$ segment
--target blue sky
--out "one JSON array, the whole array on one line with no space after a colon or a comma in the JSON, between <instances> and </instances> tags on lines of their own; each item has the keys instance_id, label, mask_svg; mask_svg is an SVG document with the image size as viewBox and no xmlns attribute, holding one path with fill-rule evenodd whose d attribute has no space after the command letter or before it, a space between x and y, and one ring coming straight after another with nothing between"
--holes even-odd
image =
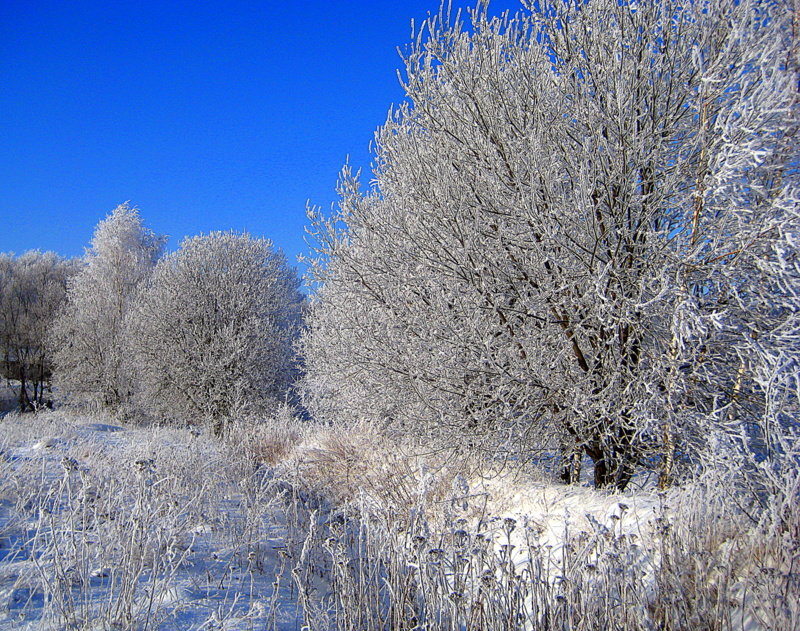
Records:
<instances>
[{"instance_id":1,"label":"blue sky","mask_svg":"<svg viewBox=\"0 0 800 631\"><path fill-rule=\"evenodd\" d=\"M53 250L65 256L81 255L97 222L118 204L130 200L155 232L170 235L171 249L185 236L216 230L244 230L273 239L292 260L304 250L305 201L327 208L335 201L336 176L348 155L355 166L369 167L369 144L391 105L404 97L395 74L401 63L396 49L410 41L410 23L438 10L438 0L326 2L243 2L235 1L153 2L0 0L0 251ZM491 13L520 6L516 0L493 0Z\"/></svg>"}]
</instances>

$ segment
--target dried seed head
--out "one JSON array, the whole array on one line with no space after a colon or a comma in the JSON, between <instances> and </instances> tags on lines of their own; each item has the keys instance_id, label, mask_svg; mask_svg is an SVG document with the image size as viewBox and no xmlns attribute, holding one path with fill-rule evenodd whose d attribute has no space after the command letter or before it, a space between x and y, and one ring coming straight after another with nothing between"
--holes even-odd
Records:
<instances>
[{"instance_id":1,"label":"dried seed head","mask_svg":"<svg viewBox=\"0 0 800 631\"><path fill-rule=\"evenodd\" d=\"M441 548L433 548L428 551L429 556L433 561L437 561L442 559L444 555L445 551Z\"/></svg>"},{"instance_id":2,"label":"dried seed head","mask_svg":"<svg viewBox=\"0 0 800 631\"><path fill-rule=\"evenodd\" d=\"M506 517L503 521L503 528L504 532L508 535L515 529L516 525L516 520L510 517Z\"/></svg>"},{"instance_id":3,"label":"dried seed head","mask_svg":"<svg viewBox=\"0 0 800 631\"><path fill-rule=\"evenodd\" d=\"M458 548L464 548L467 544L469 540L469 534L465 530L461 529L457 530L453 533L453 541L454 545Z\"/></svg>"},{"instance_id":4,"label":"dried seed head","mask_svg":"<svg viewBox=\"0 0 800 631\"><path fill-rule=\"evenodd\" d=\"M535 537L538 538L543 535L545 530L544 527L539 524L534 524L528 527L529 532Z\"/></svg>"},{"instance_id":5,"label":"dried seed head","mask_svg":"<svg viewBox=\"0 0 800 631\"><path fill-rule=\"evenodd\" d=\"M67 472L73 472L79 470L79 465L76 459L66 456L61 459L61 465L63 469Z\"/></svg>"}]
</instances>

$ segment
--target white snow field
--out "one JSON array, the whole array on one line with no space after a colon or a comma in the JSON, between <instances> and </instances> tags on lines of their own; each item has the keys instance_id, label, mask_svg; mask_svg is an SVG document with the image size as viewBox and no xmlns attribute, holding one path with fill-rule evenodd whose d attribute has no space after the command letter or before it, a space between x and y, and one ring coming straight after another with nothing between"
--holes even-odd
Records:
<instances>
[{"instance_id":1,"label":"white snow field","mask_svg":"<svg viewBox=\"0 0 800 631\"><path fill-rule=\"evenodd\" d=\"M162 630L419 629L433 630L534 629L792 629L798 619L797 572L785 566L792 544L742 523L740 515L703 498L703 489L606 493L583 487L568 487L509 473L480 478L460 470L436 469L368 436L326 434L324 429L273 432L272 440L257 444L258 426L224 442L192 429L128 427L59 411L9 416L0 421L0 630Z\"/></svg>"},{"instance_id":2,"label":"white snow field","mask_svg":"<svg viewBox=\"0 0 800 631\"><path fill-rule=\"evenodd\" d=\"M303 623L287 558L287 523L303 517L287 514L287 503L269 479L266 469L256 469L220 442L192 434L189 430L133 429L82 420L55 413L22 416L10 415L0 423L0 629L296 629Z\"/></svg>"}]
</instances>

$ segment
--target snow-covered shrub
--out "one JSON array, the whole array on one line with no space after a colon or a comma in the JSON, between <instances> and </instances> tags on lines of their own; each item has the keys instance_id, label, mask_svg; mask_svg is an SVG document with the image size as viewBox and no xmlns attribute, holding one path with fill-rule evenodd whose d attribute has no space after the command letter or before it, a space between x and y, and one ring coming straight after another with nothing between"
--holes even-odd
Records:
<instances>
[{"instance_id":1,"label":"snow-covered shrub","mask_svg":"<svg viewBox=\"0 0 800 631\"><path fill-rule=\"evenodd\" d=\"M229 423L225 438L227 443L244 454L247 459L257 466L260 465L275 466L291 458L295 448L318 426L300 420L289 405L280 404L274 413L265 419L236 419Z\"/></svg>"},{"instance_id":2,"label":"snow-covered shrub","mask_svg":"<svg viewBox=\"0 0 800 631\"><path fill-rule=\"evenodd\" d=\"M164 257L158 264L151 278L138 295L136 305L126 322L128 330L127 342L132 351L140 386L139 405L157 418L185 422L213 422L216 431L221 432L226 421L241 416L266 414L285 397L295 374L292 344L298 329L302 297L298 290L299 282L296 272L270 241L243 234L216 232L212 234L184 239L179 250Z\"/></svg>"},{"instance_id":3,"label":"snow-covered shrub","mask_svg":"<svg viewBox=\"0 0 800 631\"><path fill-rule=\"evenodd\" d=\"M651 543L654 552L653 571L653 596L648 602L648 610L659 629L794 629L800 622L800 578L794 568L800 547L800 488L797 470L786 470L772 480L776 483L768 497L757 498L742 486L739 473L714 469L706 472L693 482L664 496L664 507L655 524L655 535Z\"/></svg>"},{"instance_id":4,"label":"snow-covered shrub","mask_svg":"<svg viewBox=\"0 0 800 631\"><path fill-rule=\"evenodd\" d=\"M401 523L410 510L425 510L433 521L439 521L441 508L453 499L454 488L456 495L462 489L464 476L477 467L475 460L449 450L436 450L412 441L401 441L387 435L374 426L365 423L359 426L320 426L308 435L303 445L279 470L302 486L325 498L334 505L346 509L361 502L374 503L393 513Z\"/></svg>"}]
</instances>

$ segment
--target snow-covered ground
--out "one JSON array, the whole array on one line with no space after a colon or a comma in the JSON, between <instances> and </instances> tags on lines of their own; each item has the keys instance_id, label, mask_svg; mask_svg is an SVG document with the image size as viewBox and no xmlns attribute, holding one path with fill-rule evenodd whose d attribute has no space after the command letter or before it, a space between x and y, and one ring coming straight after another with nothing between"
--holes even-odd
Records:
<instances>
[{"instance_id":1,"label":"snow-covered ground","mask_svg":"<svg viewBox=\"0 0 800 631\"><path fill-rule=\"evenodd\" d=\"M792 616L798 600L756 603L758 593L773 594L771 582L795 586L797 579L784 574L780 555L764 558L734 514L700 506L685 489L665 494L641 489L622 494L561 485L507 471L486 477L428 467L369 436L325 436L325 430L241 428L233 438L222 442L198 430L134 427L57 411L30 415L10 414L0 420L0 631L90 629L257 629L266 630L363 628L357 610L373 608L382 628L395 628L430 615L430 629L467 629L478 612L485 625L513 616L518 629L535 629L542 623L576 629L593 628L588 618L613 616L618 629L652 629L658 619L693 615L700 626L725 615L719 629L767 629L776 614ZM683 526L671 519L668 504L689 520ZM674 594L654 600L667 583ZM749 611L741 609L746 589ZM693 628L689 619L676 628Z\"/></svg>"},{"instance_id":2,"label":"snow-covered ground","mask_svg":"<svg viewBox=\"0 0 800 631\"><path fill-rule=\"evenodd\" d=\"M287 503L270 479L268 470L251 467L221 443L185 430L129 428L53 413L30 416L9 415L0 424L0 629L108 629L125 628L170 629L297 629L303 624L287 549Z\"/></svg>"},{"instance_id":3,"label":"snow-covered ground","mask_svg":"<svg viewBox=\"0 0 800 631\"><path fill-rule=\"evenodd\" d=\"M292 487L275 482L268 467L257 467L232 446L186 429L133 428L49 411L38 416L9 414L0 427L0 629L135 628L184 629L298 629L304 625L304 609L320 611L329 596L322 555L317 576L307 558L298 563L311 514L286 496ZM599 495L587 489L556 490L547 486L522 488L501 477L469 489L473 496L491 498L491 506L482 506L481 519L471 519L470 530L478 530L499 549L510 534L516 549L515 562L522 569L529 561L524 539L534 533L537 545L550 547L550 573L557 576L566 529L590 529L604 523L610 529L638 532L652 509L652 501ZM510 519L521 527L509 534ZM324 523L326 514L311 517ZM299 603L299 585L305 590Z\"/></svg>"}]
</instances>

